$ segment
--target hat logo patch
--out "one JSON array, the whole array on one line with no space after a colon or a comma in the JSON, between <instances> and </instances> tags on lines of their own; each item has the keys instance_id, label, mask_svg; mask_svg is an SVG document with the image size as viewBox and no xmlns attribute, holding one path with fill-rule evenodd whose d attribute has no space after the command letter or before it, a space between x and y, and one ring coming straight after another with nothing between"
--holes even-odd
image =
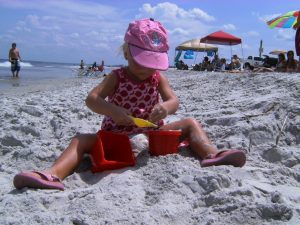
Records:
<instances>
[{"instance_id":1,"label":"hat logo patch","mask_svg":"<svg viewBox=\"0 0 300 225\"><path fill-rule=\"evenodd\" d=\"M161 45L161 39L158 34L157 32L153 32L152 34L151 41L153 45L157 47Z\"/></svg>"}]
</instances>

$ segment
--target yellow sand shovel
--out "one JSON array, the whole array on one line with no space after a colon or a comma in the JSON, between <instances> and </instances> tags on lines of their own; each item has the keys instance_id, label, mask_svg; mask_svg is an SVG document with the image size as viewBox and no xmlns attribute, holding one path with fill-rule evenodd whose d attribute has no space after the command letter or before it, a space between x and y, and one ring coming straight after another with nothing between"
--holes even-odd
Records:
<instances>
[{"instance_id":1,"label":"yellow sand shovel","mask_svg":"<svg viewBox=\"0 0 300 225\"><path fill-rule=\"evenodd\" d=\"M151 122L140 118L136 118L132 116L130 116L130 117L136 125L137 126L142 128L145 127L152 127L156 128L159 127L155 124Z\"/></svg>"}]
</instances>

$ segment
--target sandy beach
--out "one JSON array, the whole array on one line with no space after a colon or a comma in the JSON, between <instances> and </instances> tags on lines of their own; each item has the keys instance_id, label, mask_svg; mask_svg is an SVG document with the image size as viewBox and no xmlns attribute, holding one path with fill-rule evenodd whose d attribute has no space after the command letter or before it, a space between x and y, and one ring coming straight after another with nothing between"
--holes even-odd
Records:
<instances>
[{"instance_id":1,"label":"sandy beach","mask_svg":"<svg viewBox=\"0 0 300 225\"><path fill-rule=\"evenodd\" d=\"M147 142L143 136L138 136L133 142L139 151L136 166L123 169L93 174L89 169L91 164L88 155L83 161L80 167L70 176L64 180L65 191L51 190L15 189L12 182L14 175L21 171L41 170L50 166L61 153L75 134L95 132L99 129L103 117L91 112L85 105L84 101L88 92L104 78L78 78L53 80L32 85L0 91L0 130L0 224L64 224L89 225L98 224L125 225L130 224L169 225L201 224L206 225L251 224L255 225L266 224L300 224L300 74L278 73L210 73L190 71L178 71L171 69L167 73L170 82L181 102L179 110L166 120L173 120L186 117L194 117L203 125L213 143L220 149L243 148L247 155L247 164L241 168L224 166L201 168L199 161L188 148L181 147L178 154L155 157L149 156Z\"/></svg>"}]
</instances>

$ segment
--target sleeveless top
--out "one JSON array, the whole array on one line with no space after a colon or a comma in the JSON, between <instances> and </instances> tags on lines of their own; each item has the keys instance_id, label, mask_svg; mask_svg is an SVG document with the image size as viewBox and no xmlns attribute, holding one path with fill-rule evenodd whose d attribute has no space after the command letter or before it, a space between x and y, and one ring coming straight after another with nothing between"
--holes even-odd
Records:
<instances>
[{"instance_id":1,"label":"sleeveless top","mask_svg":"<svg viewBox=\"0 0 300 225\"><path fill-rule=\"evenodd\" d=\"M117 76L117 82L114 93L110 96L108 96L108 102L124 108L130 112L132 116L143 119L148 120L152 109L159 101L159 93L158 89L160 77L159 71L157 71L150 77L143 81L139 82L134 81L128 76L126 68L121 68L113 71L112 72L113 75ZM118 125L113 121L111 117L105 116L102 122L101 130L117 132L129 135L139 133L141 133L154 128L138 128L137 126L133 125L128 126ZM159 121L159 125L163 125L163 121Z\"/></svg>"}]
</instances>

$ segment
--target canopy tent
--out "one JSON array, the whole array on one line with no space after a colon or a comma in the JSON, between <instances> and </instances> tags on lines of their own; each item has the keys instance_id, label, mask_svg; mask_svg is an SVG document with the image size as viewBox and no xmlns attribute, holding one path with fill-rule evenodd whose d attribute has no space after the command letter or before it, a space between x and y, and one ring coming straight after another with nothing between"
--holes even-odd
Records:
<instances>
[{"instance_id":1,"label":"canopy tent","mask_svg":"<svg viewBox=\"0 0 300 225\"><path fill-rule=\"evenodd\" d=\"M222 45L234 45L241 44L242 42L241 38L239 38L223 31L217 31L202 38L199 40L203 43L215 44Z\"/></svg>"},{"instance_id":2,"label":"canopy tent","mask_svg":"<svg viewBox=\"0 0 300 225\"><path fill-rule=\"evenodd\" d=\"M182 43L175 48L175 59L174 60L175 64L179 61L179 57L180 58L183 51L186 51L186 53L199 52L205 52L210 53L214 52L215 54L218 50L218 47L213 45L209 45L202 43L200 43L200 38L196 39L194 39L186 41ZM193 59L194 57L194 62L196 61L197 55L190 54L188 55L184 54L184 58L187 59ZM177 51L179 52L176 53L176 50Z\"/></svg>"},{"instance_id":3,"label":"canopy tent","mask_svg":"<svg viewBox=\"0 0 300 225\"><path fill-rule=\"evenodd\" d=\"M235 45L241 44L242 56L242 58L244 58L243 53L242 42L241 38L237 37L225 32L220 30L210 34L200 39L201 42L204 43L212 44L225 45L230 45L231 47L231 57L232 55L232 46Z\"/></svg>"},{"instance_id":4,"label":"canopy tent","mask_svg":"<svg viewBox=\"0 0 300 225\"><path fill-rule=\"evenodd\" d=\"M212 51L217 52L219 48L213 45L207 45L203 43L200 43L200 39L191 39L193 40L189 40L182 43L175 48L175 50L179 51L180 50L190 50L198 52L203 52Z\"/></svg>"}]
</instances>

